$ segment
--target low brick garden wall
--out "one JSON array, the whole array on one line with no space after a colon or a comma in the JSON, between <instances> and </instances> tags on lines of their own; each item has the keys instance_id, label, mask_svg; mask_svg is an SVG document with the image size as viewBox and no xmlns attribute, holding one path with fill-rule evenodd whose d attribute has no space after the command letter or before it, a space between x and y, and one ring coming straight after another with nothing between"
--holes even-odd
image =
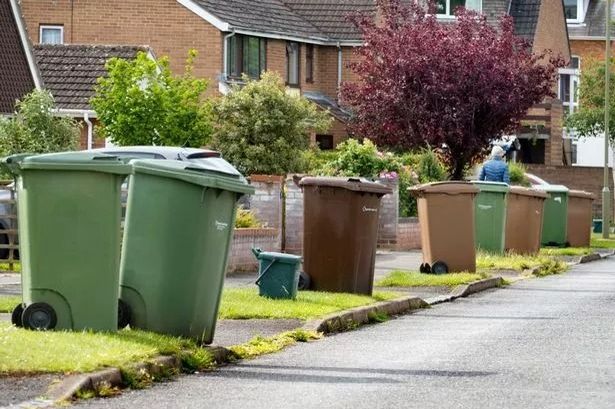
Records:
<instances>
[{"instance_id":1,"label":"low brick garden wall","mask_svg":"<svg viewBox=\"0 0 615 409\"><path fill-rule=\"evenodd\" d=\"M234 232L229 258L227 272L230 273L246 271L258 271L258 263L252 252L252 248L256 247L260 248L264 251L272 251L279 252L281 243L279 230L274 228L261 228L251 229L248 228L244 229L235 229Z\"/></svg>"},{"instance_id":2,"label":"low brick garden wall","mask_svg":"<svg viewBox=\"0 0 615 409\"><path fill-rule=\"evenodd\" d=\"M421 249L421 233L418 218L414 217L407 218L400 218L397 227L397 245L396 250L400 251L404 251L417 249Z\"/></svg>"}]
</instances>

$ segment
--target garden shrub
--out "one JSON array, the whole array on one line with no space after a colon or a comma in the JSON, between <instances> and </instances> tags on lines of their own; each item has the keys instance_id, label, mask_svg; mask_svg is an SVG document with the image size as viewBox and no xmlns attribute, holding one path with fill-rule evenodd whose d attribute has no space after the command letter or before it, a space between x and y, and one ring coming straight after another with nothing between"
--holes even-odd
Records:
<instances>
[{"instance_id":1,"label":"garden shrub","mask_svg":"<svg viewBox=\"0 0 615 409\"><path fill-rule=\"evenodd\" d=\"M254 213L250 210L242 207L238 207L236 215L235 228L260 228L264 226L258 219Z\"/></svg>"},{"instance_id":2,"label":"garden shrub","mask_svg":"<svg viewBox=\"0 0 615 409\"><path fill-rule=\"evenodd\" d=\"M526 176L526 168L523 164L510 162L508 164L510 180L510 185L517 185L529 187L531 185L529 181Z\"/></svg>"}]
</instances>

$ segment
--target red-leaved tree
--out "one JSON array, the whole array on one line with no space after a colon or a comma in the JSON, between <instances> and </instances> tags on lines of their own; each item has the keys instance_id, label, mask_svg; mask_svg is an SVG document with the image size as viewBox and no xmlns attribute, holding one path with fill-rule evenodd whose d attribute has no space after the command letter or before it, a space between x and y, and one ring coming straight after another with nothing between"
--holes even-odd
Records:
<instances>
[{"instance_id":1,"label":"red-leaved tree","mask_svg":"<svg viewBox=\"0 0 615 409\"><path fill-rule=\"evenodd\" d=\"M352 126L353 133L375 140L378 144L398 149L412 149L428 145L438 149L449 170L451 179L462 179L465 169L485 156L491 141L510 131L514 131L529 108L553 94L557 70L565 64L561 56L553 57L549 51L533 55L530 45L523 39L515 35L512 18L503 16L497 27L488 23L484 15L458 8L455 21L441 23L416 2L406 5L397 0L378 0L379 18L375 20L372 16L356 16L352 19L362 32L365 45L357 49L359 61L349 66L360 77L358 82L344 84L342 88L342 102L353 109L355 116Z\"/></svg>"}]
</instances>

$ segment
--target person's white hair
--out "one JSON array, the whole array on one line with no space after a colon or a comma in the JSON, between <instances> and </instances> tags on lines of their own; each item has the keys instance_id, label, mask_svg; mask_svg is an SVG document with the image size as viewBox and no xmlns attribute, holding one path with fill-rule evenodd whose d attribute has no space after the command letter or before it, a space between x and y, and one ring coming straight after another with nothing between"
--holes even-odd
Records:
<instances>
[{"instance_id":1,"label":"person's white hair","mask_svg":"<svg viewBox=\"0 0 615 409\"><path fill-rule=\"evenodd\" d=\"M491 157L495 159L496 158L503 158L505 154L504 149L497 145L493 147L491 153Z\"/></svg>"}]
</instances>

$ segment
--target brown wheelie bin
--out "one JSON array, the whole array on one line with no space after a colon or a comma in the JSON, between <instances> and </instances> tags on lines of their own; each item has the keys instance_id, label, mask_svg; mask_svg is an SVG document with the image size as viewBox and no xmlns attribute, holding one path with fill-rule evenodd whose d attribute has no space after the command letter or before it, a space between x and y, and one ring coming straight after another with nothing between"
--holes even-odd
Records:
<instances>
[{"instance_id":1,"label":"brown wheelie bin","mask_svg":"<svg viewBox=\"0 0 615 409\"><path fill-rule=\"evenodd\" d=\"M304 270L311 278L310 289L318 291L343 292L372 295L377 238L379 209L381 197L392 192L390 188L381 184L357 178L306 177L300 181L304 194L304 242L303 246Z\"/></svg>"},{"instance_id":2,"label":"brown wheelie bin","mask_svg":"<svg viewBox=\"0 0 615 409\"><path fill-rule=\"evenodd\" d=\"M423 257L424 262L421 266L421 272L439 274L450 272L475 271L476 267L474 207L474 198L479 192L479 188L470 183L459 181L455 182L439 182L422 185L410 188L410 193L417 198L419 223L421 227L421 237Z\"/></svg>"},{"instance_id":3,"label":"brown wheelie bin","mask_svg":"<svg viewBox=\"0 0 615 409\"><path fill-rule=\"evenodd\" d=\"M588 192L576 190L569 190L567 221L568 219L567 238L568 245L572 247L589 247L591 239L591 232L593 224L592 217L592 207L595 196Z\"/></svg>"},{"instance_id":4,"label":"brown wheelie bin","mask_svg":"<svg viewBox=\"0 0 615 409\"><path fill-rule=\"evenodd\" d=\"M544 204L549 195L542 191L527 188L519 186L511 186L507 198L507 212L505 242L505 249L510 252L529 255L538 253L541 246L541 240L544 211Z\"/></svg>"}]
</instances>

